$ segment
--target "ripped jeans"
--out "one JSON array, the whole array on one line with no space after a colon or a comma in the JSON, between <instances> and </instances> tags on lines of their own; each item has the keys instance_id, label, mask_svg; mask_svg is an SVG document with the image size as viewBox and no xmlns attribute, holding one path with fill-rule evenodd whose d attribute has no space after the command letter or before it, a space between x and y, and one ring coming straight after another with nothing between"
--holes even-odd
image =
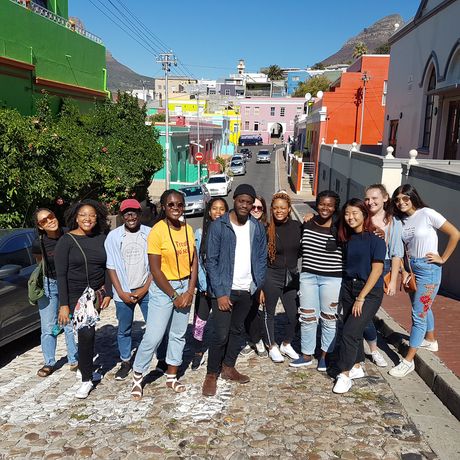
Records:
<instances>
[{"instance_id":1,"label":"ripped jeans","mask_svg":"<svg viewBox=\"0 0 460 460\"><path fill-rule=\"evenodd\" d=\"M314 355L316 345L316 341L318 322L321 326L321 350L325 352L332 352L335 344L337 317L337 309L340 290L342 280L341 277L322 276L306 272L300 273L299 310L299 319L301 327L301 350L304 355Z\"/></svg>"},{"instance_id":2,"label":"ripped jeans","mask_svg":"<svg viewBox=\"0 0 460 460\"><path fill-rule=\"evenodd\" d=\"M442 271L441 265L427 263L425 258L410 258L411 267L416 279L417 288L415 293L410 294L412 305L412 327L409 342L410 347L418 348L425 337L426 333L434 330L434 316L432 310L432 305L440 286Z\"/></svg>"}]
</instances>

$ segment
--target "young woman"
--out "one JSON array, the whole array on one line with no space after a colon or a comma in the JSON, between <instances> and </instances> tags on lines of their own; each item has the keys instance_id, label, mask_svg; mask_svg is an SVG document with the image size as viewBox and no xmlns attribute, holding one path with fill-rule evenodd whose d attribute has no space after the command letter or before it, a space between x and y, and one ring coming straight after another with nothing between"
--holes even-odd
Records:
<instances>
[{"instance_id":1,"label":"young woman","mask_svg":"<svg viewBox=\"0 0 460 460\"><path fill-rule=\"evenodd\" d=\"M245 328L249 341L240 353L243 356L249 356L254 352L254 348L259 356L264 357L268 356L262 337L263 337L263 319L260 313L259 306L259 294L256 293L249 313L245 321ZM261 196L257 195L251 211L251 215L267 227L267 207L265 199Z\"/></svg>"},{"instance_id":2,"label":"young woman","mask_svg":"<svg viewBox=\"0 0 460 460\"><path fill-rule=\"evenodd\" d=\"M369 209L371 220L373 225L384 232L384 237L387 249L384 265L384 275L390 272L390 280L386 294L392 296L396 294L396 287L401 261L404 255L404 249L401 237L402 227L401 221L393 216L392 209L388 192L383 184L374 184L367 187L365 191L365 202ZM373 321L371 319L364 332L364 338L367 342L370 349L373 362L380 367L387 367L387 362L377 348L377 332Z\"/></svg>"},{"instance_id":3,"label":"young woman","mask_svg":"<svg viewBox=\"0 0 460 460\"><path fill-rule=\"evenodd\" d=\"M289 195L285 193L277 193L273 195L270 210L271 217L268 227L268 263L266 276L260 297L261 303L265 304L263 313L264 319L264 340L269 349L269 356L275 363L284 362L283 354L294 360L299 359L298 355L292 347L291 342L294 337L297 318L297 308L298 272L297 264L299 255L301 232L301 224L291 219L291 203ZM279 349L275 341L274 332L274 321L276 305L280 297L289 320L285 330L284 339Z\"/></svg>"},{"instance_id":4,"label":"young woman","mask_svg":"<svg viewBox=\"0 0 460 460\"><path fill-rule=\"evenodd\" d=\"M182 221L185 205L184 194L170 188L163 193L160 200L161 210L158 221L152 229L148 237L148 250L150 268L153 278L149 291L149 309L144 336L139 346L133 366L133 384L131 392L133 399L140 400L143 394L143 376L149 369L153 356L161 342L169 324L167 353L166 360L168 366L166 374L167 379L166 386L179 393L185 391L185 386L177 381L177 369L181 364L190 310L193 299L197 278L197 259L192 227Z\"/></svg>"},{"instance_id":5,"label":"young woman","mask_svg":"<svg viewBox=\"0 0 460 460\"><path fill-rule=\"evenodd\" d=\"M320 321L321 329L321 353L317 369L322 372L326 371L326 355L333 351L335 343L337 316L337 309L343 271L342 258L342 249L337 240L337 215L340 204L340 198L335 192L329 190L318 193L316 200L316 207L318 214L303 224L301 245L302 259L302 271L300 275L300 292L299 301L300 305L301 345L302 356L290 363L291 367L311 366L315 350L318 324Z\"/></svg>"},{"instance_id":6,"label":"young woman","mask_svg":"<svg viewBox=\"0 0 460 460\"><path fill-rule=\"evenodd\" d=\"M373 233L374 229L368 208L362 200L354 198L345 203L341 212L338 234L338 240L346 246L345 253L344 277L342 283L339 300L342 310L343 329L339 349L339 357L337 366L340 371L332 391L338 393L347 393L352 385L352 379L364 377L364 371L361 365L365 358L363 344L363 333L366 326L376 313L380 306L383 296L383 264L386 253L385 241Z\"/></svg>"},{"instance_id":7,"label":"young woman","mask_svg":"<svg viewBox=\"0 0 460 460\"><path fill-rule=\"evenodd\" d=\"M54 373L56 361L55 356L57 340L57 336L53 333L53 327L57 324L59 305L57 278L54 258L57 242L64 235L64 231L60 226L56 215L50 210L46 208L38 208L34 214L34 221L39 237L33 242L32 251L36 258L38 263L44 263L44 296L38 300L38 304L41 324L41 345L44 358L44 365L36 374L41 377L46 377ZM72 325L68 323L64 328L64 332L67 349L67 359L70 366L70 370L76 371L78 367L77 350L74 337Z\"/></svg>"},{"instance_id":8,"label":"young woman","mask_svg":"<svg viewBox=\"0 0 460 460\"><path fill-rule=\"evenodd\" d=\"M208 202L204 215L202 228L198 228L195 232L195 243L197 251L199 255L198 264L198 288L195 303L195 315L193 329L194 346L195 352L191 366L192 370L198 370L204 362L203 337L206 324L208 320L211 308L211 299L207 291L207 278L205 269L206 251L206 239L210 223L229 211L227 202L223 198L215 197Z\"/></svg>"},{"instance_id":9,"label":"young woman","mask_svg":"<svg viewBox=\"0 0 460 460\"><path fill-rule=\"evenodd\" d=\"M389 371L390 375L402 378L414 370L414 358L419 347L432 351L438 351L438 344L434 335L434 318L432 310L432 305L438 291L441 280L442 266L449 258L455 249L459 239L459 230L440 214L426 205L412 185L404 184L395 190L392 197L396 215L400 217L403 225L402 236L409 259L409 263L416 280L416 292L410 294L412 305L412 327L409 342L409 349L405 358L396 366ZM438 251L438 229L448 236L448 242L442 256ZM409 276L407 272L403 272L403 281Z\"/></svg>"},{"instance_id":10,"label":"young woman","mask_svg":"<svg viewBox=\"0 0 460 460\"><path fill-rule=\"evenodd\" d=\"M66 223L69 228L69 232L61 237L56 247L55 258L60 306L58 320L59 324L64 327L70 322L69 315L74 313L76 306L87 287L92 288L97 294L100 300L100 309L107 308L111 299L110 281L106 269L106 253L104 245L108 228L106 207L99 203L92 200L84 200L71 206L66 212ZM95 323L78 329L78 345L79 367L82 377L82 384L75 394L77 398L83 399L87 397L92 389L93 361L95 338Z\"/></svg>"}]
</instances>

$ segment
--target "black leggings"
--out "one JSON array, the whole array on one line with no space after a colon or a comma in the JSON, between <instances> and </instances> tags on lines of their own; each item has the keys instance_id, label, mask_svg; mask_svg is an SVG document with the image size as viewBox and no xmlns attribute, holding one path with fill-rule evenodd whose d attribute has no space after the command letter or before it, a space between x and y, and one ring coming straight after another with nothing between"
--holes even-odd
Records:
<instances>
[{"instance_id":1,"label":"black leggings","mask_svg":"<svg viewBox=\"0 0 460 460\"><path fill-rule=\"evenodd\" d=\"M249 342L255 344L260 341L263 337L263 317L259 308L260 303L259 300L260 291L257 291L253 297L251 307L247 317L245 321L245 329L246 333L249 338Z\"/></svg>"},{"instance_id":2,"label":"black leggings","mask_svg":"<svg viewBox=\"0 0 460 460\"><path fill-rule=\"evenodd\" d=\"M195 312L193 328L193 339L195 352L203 352L203 342L204 332L210 313L212 304L211 301L211 297L203 292L198 292L195 299Z\"/></svg>"},{"instance_id":3,"label":"black leggings","mask_svg":"<svg viewBox=\"0 0 460 460\"><path fill-rule=\"evenodd\" d=\"M84 327L78 330L78 363L80 371L82 375L82 382L92 381L93 367L94 348L95 342L95 326L90 327Z\"/></svg>"}]
</instances>

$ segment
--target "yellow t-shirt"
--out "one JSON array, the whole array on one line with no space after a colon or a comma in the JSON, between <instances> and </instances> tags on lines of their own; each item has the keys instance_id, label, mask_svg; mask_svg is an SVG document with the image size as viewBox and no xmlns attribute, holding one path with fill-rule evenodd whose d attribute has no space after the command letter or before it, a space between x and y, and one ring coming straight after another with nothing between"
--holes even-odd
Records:
<instances>
[{"instance_id":1,"label":"yellow t-shirt","mask_svg":"<svg viewBox=\"0 0 460 460\"><path fill-rule=\"evenodd\" d=\"M171 235L169 233L167 224L163 219L151 229L147 239L147 250L148 254L161 255L161 269L168 280L175 280L184 278L189 276L191 272L189 262L193 260L194 244L194 235L193 230L190 225L182 225L180 230L170 229ZM188 245L187 248L186 228L187 227ZM174 248L175 246L177 253L178 265L176 259L176 253ZM190 259L188 253L188 248L189 246L190 250ZM179 273L176 266L179 265ZM174 246L170 238L174 241Z\"/></svg>"}]
</instances>

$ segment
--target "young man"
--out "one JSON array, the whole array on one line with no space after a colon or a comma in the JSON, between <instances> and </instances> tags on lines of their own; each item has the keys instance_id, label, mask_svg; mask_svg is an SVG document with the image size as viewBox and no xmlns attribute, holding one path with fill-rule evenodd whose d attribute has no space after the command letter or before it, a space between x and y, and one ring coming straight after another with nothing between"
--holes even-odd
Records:
<instances>
[{"instance_id":1,"label":"young man","mask_svg":"<svg viewBox=\"0 0 460 460\"><path fill-rule=\"evenodd\" d=\"M147 251L147 237L151 228L141 224L140 218L142 212L140 203L134 199L128 199L121 202L120 211L124 224L110 232L106 238L105 245L107 256L107 267L113 287L113 295L116 306L116 311L118 322L118 331L117 338L121 361L121 365L115 375L115 380L124 380L129 374L131 367L132 339L131 334L135 305L139 304L145 321L147 320L148 304L149 297L148 292L152 278L149 267Z\"/></svg>"},{"instance_id":2,"label":"young man","mask_svg":"<svg viewBox=\"0 0 460 460\"><path fill-rule=\"evenodd\" d=\"M220 217L210 225L207 241L206 269L209 279L209 287L212 297L212 307L214 322L214 338L209 348L207 372L202 391L204 396L212 396L216 394L218 373L222 378L240 383L249 383L249 377L238 372L235 368L236 359L240 350L244 328L244 321L250 309L252 301L251 296L262 286L265 277L267 261L267 246L264 226L250 214L256 195L254 188L247 184L239 184L234 193L234 209Z\"/></svg>"}]
</instances>

